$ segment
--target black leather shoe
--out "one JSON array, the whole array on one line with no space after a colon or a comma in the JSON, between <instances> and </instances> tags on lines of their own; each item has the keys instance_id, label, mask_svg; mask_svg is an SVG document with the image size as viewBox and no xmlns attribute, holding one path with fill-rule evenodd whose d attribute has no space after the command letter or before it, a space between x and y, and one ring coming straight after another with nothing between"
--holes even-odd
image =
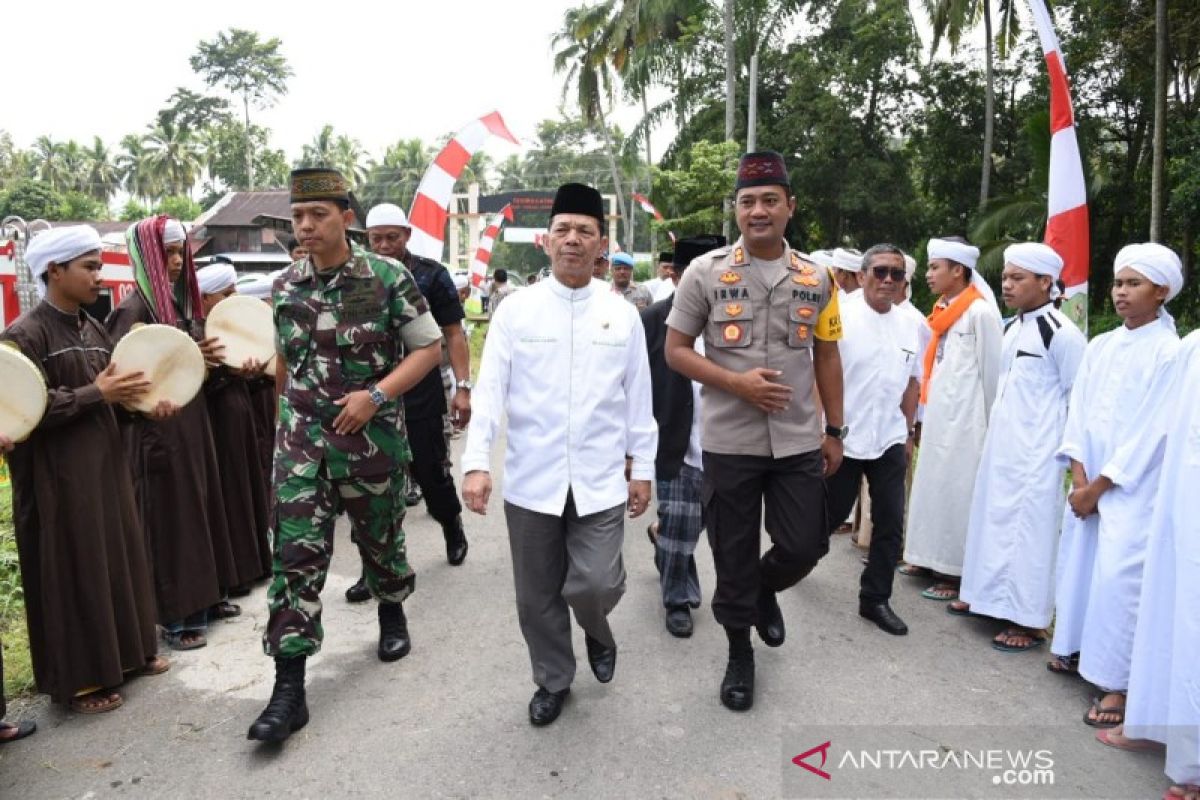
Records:
<instances>
[{"instance_id":1,"label":"black leather shoe","mask_svg":"<svg viewBox=\"0 0 1200 800\"><path fill-rule=\"evenodd\" d=\"M422 501L423 497L421 490L416 484L414 484L410 490L405 496L405 502L406 506L411 507L418 505Z\"/></svg>"},{"instance_id":2,"label":"black leather shoe","mask_svg":"<svg viewBox=\"0 0 1200 800\"><path fill-rule=\"evenodd\" d=\"M556 720L560 714L566 699L570 692L569 687L558 692L551 692L543 688L539 687L533 696L529 704L529 716L531 724L538 726L548 725Z\"/></svg>"},{"instance_id":3,"label":"black leather shoe","mask_svg":"<svg viewBox=\"0 0 1200 800\"><path fill-rule=\"evenodd\" d=\"M908 634L908 628L902 619L898 617L887 602L872 602L868 603L860 603L859 615L873 622L882 630L892 635L900 636Z\"/></svg>"},{"instance_id":4,"label":"black leather shoe","mask_svg":"<svg viewBox=\"0 0 1200 800\"><path fill-rule=\"evenodd\" d=\"M679 638L689 638L693 632L693 622L689 606L669 607L666 612L666 629L672 635Z\"/></svg>"},{"instance_id":5,"label":"black leather shoe","mask_svg":"<svg viewBox=\"0 0 1200 800\"><path fill-rule=\"evenodd\" d=\"M457 566L462 564L466 558L469 546L462 524L461 515L452 523L442 527L446 546L447 559L450 565Z\"/></svg>"},{"instance_id":6,"label":"black leather shoe","mask_svg":"<svg viewBox=\"0 0 1200 800\"><path fill-rule=\"evenodd\" d=\"M783 616L776 597L776 593L763 587L760 594L758 602L758 621L755 626L761 640L770 647L779 647L784 643L786 634Z\"/></svg>"},{"instance_id":7,"label":"black leather shoe","mask_svg":"<svg viewBox=\"0 0 1200 800\"><path fill-rule=\"evenodd\" d=\"M747 711L753 706L754 698L755 670L753 651L748 651L730 655L725 675L720 687L720 698L723 705L732 711Z\"/></svg>"},{"instance_id":8,"label":"black leather shoe","mask_svg":"<svg viewBox=\"0 0 1200 800\"><path fill-rule=\"evenodd\" d=\"M616 646L606 647L598 641L585 634L585 641L590 665L597 680L602 683L607 683L611 681L614 675L617 652Z\"/></svg>"},{"instance_id":9,"label":"black leather shoe","mask_svg":"<svg viewBox=\"0 0 1200 800\"><path fill-rule=\"evenodd\" d=\"M247 735L247 739L267 742L283 742L294 732L304 727L310 719L306 703L304 684L306 658L293 658L276 658L276 678L270 701L264 710L250 727Z\"/></svg>"},{"instance_id":10,"label":"black leather shoe","mask_svg":"<svg viewBox=\"0 0 1200 800\"><path fill-rule=\"evenodd\" d=\"M365 581L365 574L360 576L357 582L347 589L345 593L346 600L351 603L362 603L371 599L371 595Z\"/></svg>"},{"instance_id":11,"label":"black leather shoe","mask_svg":"<svg viewBox=\"0 0 1200 800\"><path fill-rule=\"evenodd\" d=\"M378 615L380 626L380 636L378 648L378 655L381 661L391 662L401 659L411 651L411 642L408 631L406 619L401 604L395 603L381 602L378 607Z\"/></svg>"}]
</instances>

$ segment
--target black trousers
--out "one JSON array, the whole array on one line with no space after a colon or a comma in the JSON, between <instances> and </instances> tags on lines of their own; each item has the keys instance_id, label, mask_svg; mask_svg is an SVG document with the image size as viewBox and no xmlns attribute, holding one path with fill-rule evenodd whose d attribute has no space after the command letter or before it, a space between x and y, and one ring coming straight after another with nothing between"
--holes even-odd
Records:
<instances>
[{"instance_id":1,"label":"black trousers","mask_svg":"<svg viewBox=\"0 0 1200 800\"><path fill-rule=\"evenodd\" d=\"M703 452L704 480L701 497L718 580L711 607L717 621L726 627L745 628L757 622L757 600L762 586L777 593L792 586L808 575L829 549L829 532L820 450L783 458L720 454ZM773 547L760 557L760 533L765 507L765 528Z\"/></svg>"},{"instance_id":2,"label":"black trousers","mask_svg":"<svg viewBox=\"0 0 1200 800\"><path fill-rule=\"evenodd\" d=\"M861 576L859 597L862 602L885 602L891 597L895 569L902 551L905 504L905 481L907 466L904 444L897 444L885 451L879 458L871 460L844 459L839 470L826 481L829 506L830 532L847 517L859 494L862 478L866 476L871 504L871 520L873 528L867 564Z\"/></svg>"},{"instance_id":3,"label":"black trousers","mask_svg":"<svg viewBox=\"0 0 1200 800\"><path fill-rule=\"evenodd\" d=\"M421 489L429 514L441 525L450 525L461 514L462 508L452 476L447 442L441 416L406 420L408 438L413 457L409 472Z\"/></svg>"}]
</instances>

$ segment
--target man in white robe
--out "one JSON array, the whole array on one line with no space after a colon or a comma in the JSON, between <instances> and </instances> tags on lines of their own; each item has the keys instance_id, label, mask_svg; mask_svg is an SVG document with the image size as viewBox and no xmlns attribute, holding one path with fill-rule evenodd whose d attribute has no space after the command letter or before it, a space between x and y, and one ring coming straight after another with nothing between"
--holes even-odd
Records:
<instances>
[{"instance_id":1,"label":"man in white robe","mask_svg":"<svg viewBox=\"0 0 1200 800\"><path fill-rule=\"evenodd\" d=\"M1016 653L1042 645L1053 614L1055 557L1064 501L1064 467L1057 457L1067 414L1067 405L1076 372L1087 344L1086 337L1054 304L1063 261L1053 249L1042 243L1023 243L1010 246L1004 252L1003 296L1006 305L1019 313L1004 332L1002 369L974 491L959 598L947 607L954 614L975 613L1012 623L992 640L994 649Z\"/></svg>"},{"instance_id":2,"label":"man in white robe","mask_svg":"<svg viewBox=\"0 0 1200 800\"><path fill-rule=\"evenodd\" d=\"M1088 347L1075 379L1060 456L1072 469L1072 486L1064 519L1056 572L1056 618L1050 669L1060 672L1075 671L1105 692L1084 715L1086 724L1110 728L1122 722L1150 521L1161 472L1162 441L1150 434L1161 410L1179 346L1174 322L1163 306L1183 288L1182 268L1177 256L1158 244L1127 246L1117 255L1112 293L1114 305L1125 324L1094 339Z\"/></svg>"},{"instance_id":3,"label":"man in white robe","mask_svg":"<svg viewBox=\"0 0 1200 800\"><path fill-rule=\"evenodd\" d=\"M552 276L508 298L492 318L474 396L474 412L463 457L463 496L470 511L485 514L492 487L490 451L506 412L508 421L504 479L504 508L510 538L519 621L529 651L536 691L529 705L530 723L543 726L557 719L574 678L576 661L572 647L571 611L584 631L589 660L597 680L607 683L614 675L617 648L607 617L624 592L625 574L621 554L626 507L634 518L647 511L658 443L644 330L637 310L592 274L592 266L605 247L603 203L593 187L567 183L556 194L546 246L552 265ZM625 477L627 457L631 461L629 481Z\"/></svg>"},{"instance_id":4,"label":"man in white robe","mask_svg":"<svg viewBox=\"0 0 1200 800\"><path fill-rule=\"evenodd\" d=\"M1200 332L1193 332L1183 341L1176 362L1164 412L1157 416L1166 437L1166 448L1150 534L1131 665L1125 729L1099 730L1096 736L1104 743L1122 749L1141 750L1155 743L1166 744L1166 774L1175 784L1166 796L1200 796L1200 697L1195 690L1200 684L1200 546L1200 512L1194 492L1200 481L1200 394Z\"/></svg>"},{"instance_id":5,"label":"man in white robe","mask_svg":"<svg viewBox=\"0 0 1200 800\"><path fill-rule=\"evenodd\" d=\"M975 480L1000 371L1002 324L992 291L975 269L980 250L961 239L930 239L927 249L929 260L927 277L931 290L940 297L928 320L934 333L925 354L921 400L925 407L907 520L904 574L920 577L935 573L943 578L922 593L928 599L948 601L957 597L957 583L962 570L965 543Z\"/></svg>"}]
</instances>

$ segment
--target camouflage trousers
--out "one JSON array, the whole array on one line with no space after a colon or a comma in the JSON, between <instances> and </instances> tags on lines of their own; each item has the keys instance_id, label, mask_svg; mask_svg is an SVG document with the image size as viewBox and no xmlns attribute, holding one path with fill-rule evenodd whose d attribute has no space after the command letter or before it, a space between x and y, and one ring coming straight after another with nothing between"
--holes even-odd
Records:
<instances>
[{"instance_id":1,"label":"camouflage trousers","mask_svg":"<svg viewBox=\"0 0 1200 800\"><path fill-rule=\"evenodd\" d=\"M289 475L277 488L273 544L273 579L268 591L270 617L264 637L264 650L268 655L287 658L317 654L323 638L321 592L326 581L333 550L335 521L343 510L351 521L352 539L359 549L368 588L374 598L387 602L403 602L414 590L415 574L407 562L403 524L405 512L403 471L387 476L328 478L324 463L315 479Z\"/></svg>"}]
</instances>

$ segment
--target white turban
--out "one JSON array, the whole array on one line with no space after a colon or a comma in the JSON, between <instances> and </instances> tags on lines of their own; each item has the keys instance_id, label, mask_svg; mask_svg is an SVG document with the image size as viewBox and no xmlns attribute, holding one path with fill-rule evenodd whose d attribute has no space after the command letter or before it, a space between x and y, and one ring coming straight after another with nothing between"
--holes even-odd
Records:
<instances>
[{"instance_id":1,"label":"white turban","mask_svg":"<svg viewBox=\"0 0 1200 800\"><path fill-rule=\"evenodd\" d=\"M454 276L454 282L456 289L460 291L467 288L469 284L468 276L460 274Z\"/></svg>"},{"instance_id":2,"label":"white turban","mask_svg":"<svg viewBox=\"0 0 1200 800\"><path fill-rule=\"evenodd\" d=\"M1177 297L1184 285L1184 280L1181 261L1175 253L1167 247L1154 243L1131 244L1119 251L1114 262L1114 274L1126 267L1134 269L1156 285L1168 287L1167 302Z\"/></svg>"},{"instance_id":3,"label":"white turban","mask_svg":"<svg viewBox=\"0 0 1200 800\"><path fill-rule=\"evenodd\" d=\"M1015 244L1006 248L1003 256L1005 264L1012 264L1035 274L1050 277L1055 283L1051 285L1050 297L1053 301L1062 295L1056 284L1064 266L1062 258L1050 246L1040 243L1028 242Z\"/></svg>"},{"instance_id":4,"label":"white turban","mask_svg":"<svg viewBox=\"0 0 1200 800\"><path fill-rule=\"evenodd\" d=\"M238 279L233 265L223 262L217 262L197 271L197 279L201 293L205 295L213 295L234 285Z\"/></svg>"},{"instance_id":5,"label":"white turban","mask_svg":"<svg viewBox=\"0 0 1200 800\"><path fill-rule=\"evenodd\" d=\"M916 259L909 254L905 253L903 257L905 265L906 295L906 299L911 300L913 292L912 281L916 271L917 265Z\"/></svg>"},{"instance_id":6,"label":"white turban","mask_svg":"<svg viewBox=\"0 0 1200 800\"><path fill-rule=\"evenodd\" d=\"M262 300L271 300L274 281L283 270L265 274L255 274L244 277L236 283L238 294L250 296Z\"/></svg>"},{"instance_id":7,"label":"white turban","mask_svg":"<svg viewBox=\"0 0 1200 800\"><path fill-rule=\"evenodd\" d=\"M180 243L186 241L187 235L181 222L173 218L168 218L163 231L163 244Z\"/></svg>"},{"instance_id":8,"label":"white turban","mask_svg":"<svg viewBox=\"0 0 1200 800\"><path fill-rule=\"evenodd\" d=\"M999 309L994 293L987 281L980 275L976 267L980 254L980 250L972 245L943 239L931 238L927 245L927 254L930 261L937 259L947 259L967 267L971 269L971 282L985 299L995 308Z\"/></svg>"},{"instance_id":9,"label":"white turban","mask_svg":"<svg viewBox=\"0 0 1200 800\"><path fill-rule=\"evenodd\" d=\"M846 271L853 272L860 272L862 268L863 255L859 250L838 248L832 252L833 267Z\"/></svg>"},{"instance_id":10,"label":"white turban","mask_svg":"<svg viewBox=\"0 0 1200 800\"><path fill-rule=\"evenodd\" d=\"M832 251L823 249L814 251L810 254L810 259L819 266L827 268L831 268L835 265Z\"/></svg>"},{"instance_id":11,"label":"white turban","mask_svg":"<svg viewBox=\"0 0 1200 800\"><path fill-rule=\"evenodd\" d=\"M404 211L395 204L384 203L373 206L369 211L366 220L366 225L368 229L382 226L411 227Z\"/></svg>"},{"instance_id":12,"label":"white turban","mask_svg":"<svg viewBox=\"0 0 1200 800\"><path fill-rule=\"evenodd\" d=\"M95 229L86 225L79 225L55 228L34 236L25 251L24 258L30 269L38 296L45 297L47 287L42 277L46 274L50 263L64 265L87 253L101 250L101 238Z\"/></svg>"}]
</instances>

